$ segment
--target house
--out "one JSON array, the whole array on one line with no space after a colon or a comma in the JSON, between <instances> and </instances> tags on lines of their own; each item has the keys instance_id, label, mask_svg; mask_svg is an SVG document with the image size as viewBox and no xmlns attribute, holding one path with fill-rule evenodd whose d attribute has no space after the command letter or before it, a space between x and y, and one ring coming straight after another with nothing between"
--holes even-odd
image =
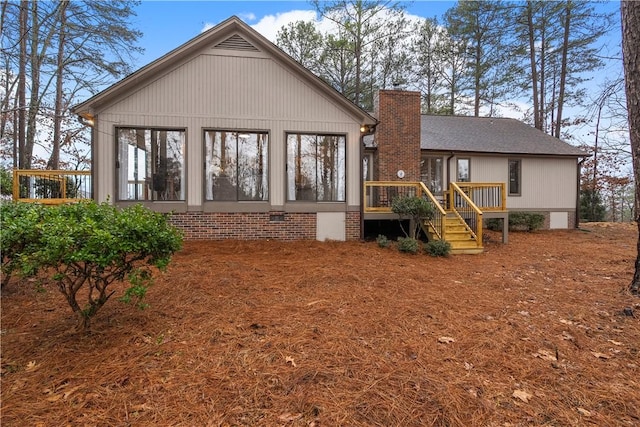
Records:
<instances>
[{"instance_id":1,"label":"house","mask_svg":"<svg viewBox=\"0 0 640 427\"><path fill-rule=\"evenodd\" d=\"M369 203L374 203L374 193L367 193L368 184L391 181L395 191L407 183L414 193L427 194L435 202L446 193L447 183L481 181L509 183L508 209L536 210L548 214L550 228L571 227L575 224L579 151L524 124L506 119L443 118L420 115L420 93L396 90L380 91L376 113L369 113L356 106L239 19L232 17L73 108L73 112L92 127L94 198L121 206L141 203L157 211L170 213L171 222L184 229L186 239L286 239L353 240L362 238L365 222L380 214L365 211ZM467 207L463 227L483 222L477 207ZM450 200L474 204L464 192L472 196L476 190L465 189ZM375 191L376 204L385 199L387 216L390 191ZM498 216L505 217L507 210L502 202ZM468 215L475 208L475 220Z\"/></svg>"},{"instance_id":2,"label":"house","mask_svg":"<svg viewBox=\"0 0 640 427\"><path fill-rule=\"evenodd\" d=\"M159 211L172 213L171 221L184 229L189 239L358 239L360 235L361 155L361 129L376 125L376 119L352 103L239 19L232 17L73 108L74 113L93 126L94 198L99 201L109 200L120 206L140 203Z\"/></svg>"},{"instance_id":3,"label":"house","mask_svg":"<svg viewBox=\"0 0 640 427\"><path fill-rule=\"evenodd\" d=\"M545 216L545 229L563 229L577 227L577 219L581 159L587 155L581 150L515 119L484 117L421 115L419 95L411 92L397 91L380 91L378 104L384 106L375 113L380 122L375 134L365 137L365 164L372 164L368 180L398 180L397 173L400 169L405 180L418 180L425 183L432 193L442 199L451 182L505 183L505 201L509 211L537 212ZM484 218L504 216L490 213Z\"/></svg>"},{"instance_id":4,"label":"house","mask_svg":"<svg viewBox=\"0 0 640 427\"><path fill-rule=\"evenodd\" d=\"M424 182L428 181L431 188L438 193L452 181L461 182L506 182L506 204L511 212L517 211L536 212L546 215L544 228L559 229L576 227L579 202L580 160L587 155L581 150L515 119L448 116L432 116L422 115L421 138L422 161L421 177ZM438 173L441 168L444 174Z\"/></svg>"}]
</instances>

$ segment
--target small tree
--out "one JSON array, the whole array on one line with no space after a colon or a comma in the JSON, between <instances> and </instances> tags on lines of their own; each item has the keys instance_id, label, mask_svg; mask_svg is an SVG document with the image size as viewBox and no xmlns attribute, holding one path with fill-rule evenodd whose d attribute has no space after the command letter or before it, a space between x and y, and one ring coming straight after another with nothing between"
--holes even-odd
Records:
<instances>
[{"instance_id":1,"label":"small tree","mask_svg":"<svg viewBox=\"0 0 640 427\"><path fill-rule=\"evenodd\" d=\"M417 240L423 222L432 218L434 213L434 208L426 199L415 196L401 196L393 199L391 206L392 212L398 214L401 228L406 237ZM409 234L402 225L402 221L408 219L410 222Z\"/></svg>"},{"instance_id":2,"label":"small tree","mask_svg":"<svg viewBox=\"0 0 640 427\"><path fill-rule=\"evenodd\" d=\"M585 189L580 192L580 218L589 222L599 222L605 220L606 213L606 209L602 201L600 193L591 189Z\"/></svg>"},{"instance_id":3,"label":"small tree","mask_svg":"<svg viewBox=\"0 0 640 427\"><path fill-rule=\"evenodd\" d=\"M168 223L165 216L137 205L120 210L106 203L100 204L92 201L46 208L41 221L35 225L36 232L31 234L35 240L18 258L24 272L30 273L45 271L57 284L59 289L78 318L77 328L81 331L89 331L91 319L115 292L109 287L115 282L129 280L130 287L122 298L126 301L134 297L141 300L154 279L152 266L164 271L172 255L181 248L182 240L180 232ZM86 302L83 306L79 300L86 297Z\"/></svg>"}]
</instances>

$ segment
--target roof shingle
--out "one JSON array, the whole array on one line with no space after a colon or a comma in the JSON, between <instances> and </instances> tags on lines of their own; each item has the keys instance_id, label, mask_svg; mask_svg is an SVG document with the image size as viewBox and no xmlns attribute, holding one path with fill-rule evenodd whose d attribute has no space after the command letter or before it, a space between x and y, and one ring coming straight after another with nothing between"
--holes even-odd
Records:
<instances>
[{"instance_id":1,"label":"roof shingle","mask_svg":"<svg viewBox=\"0 0 640 427\"><path fill-rule=\"evenodd\" d=\"M527 124L515 119L459 116L445 116L421 115L421 149L427 150L486 153L548 155L574 156L578 157L587 155L582 150L547 134Z\"/></svg>"}]
</instances>

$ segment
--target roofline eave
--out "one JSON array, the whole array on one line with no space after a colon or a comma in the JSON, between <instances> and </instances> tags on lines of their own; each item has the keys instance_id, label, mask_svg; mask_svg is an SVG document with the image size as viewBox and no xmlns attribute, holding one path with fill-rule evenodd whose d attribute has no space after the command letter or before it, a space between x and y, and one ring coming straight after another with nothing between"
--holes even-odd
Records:
<instances>
[{"instance_id":1,"label":"roofline eave","mask_svg":"<svg viewBox=\"0 0 640 427\"><path fill-rule=\"evenodd\" d=\"M314 74L272 43L258 32L234 15L211 29L203 33L148 64L86 100L70 108L73 113L79 115L84 111L94 112L104 105L126 92L170 68L177 62L192 55L199 50L200 46L208 44L212 38L223 38L228 34L243 30L250 33L256 43L263 49L295 69L300 77L311 84L336 102L362 124L367 125L375 125L379 122L366 111L353 103L319 77Z\"/></svg>"}]
</instances>

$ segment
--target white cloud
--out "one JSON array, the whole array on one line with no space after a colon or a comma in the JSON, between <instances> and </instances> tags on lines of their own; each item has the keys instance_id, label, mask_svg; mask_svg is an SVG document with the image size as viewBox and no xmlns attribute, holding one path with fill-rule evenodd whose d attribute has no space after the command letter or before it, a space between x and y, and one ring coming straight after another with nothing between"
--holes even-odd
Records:
<instances>
[{"instance_id":1,"label":"white cloud","mask_svg":"<svg viewBox=\"0 0 640 427\"><path fill-rule=\"evenodd\" d=\"M257 31L275 44L277 32L284 26L297 21L313 22L317 30L323 33L329 31L334 27L333 23L325 19L318 20L316 11L312 10L294 10L286 12L280 13L273 15L266 15L257 23L251 26Z\"/></svg>"},{"instance_id":2,"label":"white cloud","mask_svg":"<svg viewBox=\"0 0 640 427\"><path fill-rule=\"evenodd\" d=\"M293 10L285 12L263 16L257 23L251 25L254 29L271 41L275 43L278 31L284 26L297 21L313 22L318 30L323 32L332 27L331 24L326 22L326 20L318 21L315 10ZM252 21L256 21L257 17L254 13L243 13L238 16L245 22L249 23ZM204 32L218 25L217 23L206 22L200 32Z\"/></svg>"},{"instance_id":3,"label":"white cloud","mask_svg":"<svg viewBox=\"0 0 640 427\"><path fill-rule=\"evenodd\" d=\"M247 12L245 13L241 13L238 15L243 21L247 22L251 21L255 21L257 18L255 14L251 12Z\"/></svg>"},{"instance_id":4,"label":"white cloud","mask_svg":"<svg viewBox=\"0 0 640 427\"><path fill-rule=\"evenodd\" d=\"M202 33L207 31L212 28L216 26L218 24L215 24L207 22L208 23L205 23L203 27L200 31Z\"/></svg>"}]
</instances>

